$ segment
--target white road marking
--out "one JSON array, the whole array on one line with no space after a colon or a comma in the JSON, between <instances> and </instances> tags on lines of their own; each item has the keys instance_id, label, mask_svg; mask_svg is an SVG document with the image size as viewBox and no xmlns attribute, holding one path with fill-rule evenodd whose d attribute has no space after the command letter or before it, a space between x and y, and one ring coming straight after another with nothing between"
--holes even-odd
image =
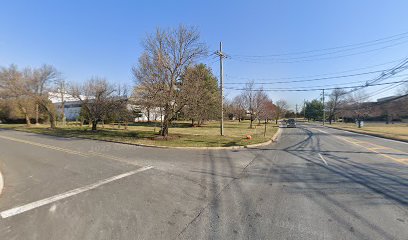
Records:
<instances>
[{"instance_id":1,"label":"white road marking","mask_svg":"<svg viewBox=\"0 0 408 240\"><path fill-rule=\"evenodd\" d=\"M321 154L320 153L318 154L322 160L325 164L327 167L328 165L328 164Z\"/></svg>"},{"instance_id":2,"label":"white road marking","mask_svg":"<svg viewBox=\"0 0 408 240\"><path fill-rule=\"evenodd\" d=\"M314 128L311 128L318 131L324 133L328 134L328 132L318 129Z\"/></svg>"},{"instance_id":3,"label":"white road marking","mask_svg":"<svg viewBox=\"0 0 408 240\"><path fill-rule=\"evenodd\" d=\"M134 174L148 170L154 168L151 166L145 166L135 170L105 179L95 183L86 186L71 190L70 191L37 201L24 205L7 210L1 212L0 215L2 218L6 218L23 213L24 212L58 201L81 193L87 191L94 189L103 185L129 176Z\"/></svg>"}]
</instances>

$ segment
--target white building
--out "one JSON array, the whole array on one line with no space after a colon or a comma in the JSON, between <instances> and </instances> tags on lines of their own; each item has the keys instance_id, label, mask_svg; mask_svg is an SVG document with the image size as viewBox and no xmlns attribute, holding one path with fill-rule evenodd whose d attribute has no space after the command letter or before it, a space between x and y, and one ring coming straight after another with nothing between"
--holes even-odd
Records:
<instances>
[{"instance_id":1,"label":"white building","mask_svg":"<svg viewBox=\"0 0 408 240\"><path fill-rule=\"evenodd\" d=\"M81 108L81 102L76 98L69 94L64 94L63 96L59 93L49 92L51 93L48 93L50 99L52 103L54 103L57 109L58 113L61 113L62 109L62 96L64 100L64 113L66 120L70 121L74 121L77 120L80 114Z\"/></svg>"},{"instance_id":2,"label":"white building","mask_svg":"<svg viewBox=\"0 0 408 240\"><path fill-rule=\"evenodd\" d=\"M50 101L54 103L56 107L58 112L61 113L62 109L62 97L64 102L64 112L66 120L70 121L74 121L78 119L80 115L81 109L81 102L76 98L69 94L65 94L62 96L61 93L50 92L48 93ZM134 119L135 122L143 122L148 121L148 115L150 115L150 121L159 121L163 118L159 108L151 109L149 114L145 109L141 109L141 116ZM128 110L132 110L139 107L129 104L128 105Z\"/></svg>"}]
</instances>

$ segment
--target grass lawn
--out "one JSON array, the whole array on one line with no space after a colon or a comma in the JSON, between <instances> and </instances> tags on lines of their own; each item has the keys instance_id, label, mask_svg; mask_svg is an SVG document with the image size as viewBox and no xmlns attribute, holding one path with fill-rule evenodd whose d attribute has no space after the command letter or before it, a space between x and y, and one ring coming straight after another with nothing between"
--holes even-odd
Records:
<instances>
[{"instance_id":1,"label":"grass lawn","mask_svg":"<svg viewBox=\"0 0 408 240\"><path fill-rule=\"evenodd\" d=\"M254 122L254 128L249 129L249 121L240 122L236 121L226 121L224 127L225 136L219 136L220 131L218 122L210 122L200 127L191 127L191 124L187 122L176 122L169 130L169 138L166 140L159 137L158 132L160 129L160 123L136 123L129 125L128 130L124 130L123 126L119 129L117 125L115 126L109 124L105 124L104 128L98 124L98 131L94 132L87 126L82 127L70 124L65 127L60 126L53 130L48 128L48 125L43 125L27 127L21 124L0 124L0 128L11 128L16 130L65 137L76 137L111 141L125 143L150 145L161 146L204 147L215 147L242 146L260 143L268 141L276 132L278 128L275 124L269 123L267 126L266 136L264 138L264 123L259 126ZM246 139L246 135L252 135L252 140Z\"/></svg>"},{"instance_id":2,"label":"grass lawn","mask_svg":"<svg viewBox=\"0 0 408 240\"><path fill-rule=\"evenodd\" d=\"M406 123L384 124L386 123L369 123L365 122L365 126L361 128L357 128L356 124L350 123L336 123L331 125L327 124L326 126L348 130L361 133L365 133L371 135L383 137L391 139L406 141L408 142L408 124Z\"/></svg>"}]
</instances>

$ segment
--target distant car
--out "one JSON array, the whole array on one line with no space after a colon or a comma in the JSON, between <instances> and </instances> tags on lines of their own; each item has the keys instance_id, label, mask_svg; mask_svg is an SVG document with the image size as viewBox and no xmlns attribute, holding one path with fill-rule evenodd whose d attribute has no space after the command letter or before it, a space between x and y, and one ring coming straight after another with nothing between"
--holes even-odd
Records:
<instances>
[{"instance_id":1,"label":"distant car","mask_svg":"<svg viewBox=\"0 0 408 240\"><path fill-rule=\"evenodd\" d=\"M286 123L286 127L291 128L296 128L296 123L295 119L288 119Z\"/></svg>"}]
</instances>

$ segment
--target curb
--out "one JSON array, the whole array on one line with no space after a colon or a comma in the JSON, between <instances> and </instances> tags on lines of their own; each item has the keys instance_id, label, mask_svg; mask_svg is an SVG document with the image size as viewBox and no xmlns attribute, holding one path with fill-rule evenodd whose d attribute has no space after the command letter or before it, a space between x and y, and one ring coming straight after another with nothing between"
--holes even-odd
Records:
<instances>
[{"instance_id":1,"label":"curb","mask_svg":"<svg viewBox=\"0 0 408 240\"><path fill-rule=\"evenodd\" d=\"M280 136L282 131L282 128L278 128L278 130L269 141L262 143L250 145L244 146L247 148L251 148L263 146L271 144L272 142L276 142Z\"/></svg>"},{"instance_id":2,"label":"curb","mask_svg":"<svg viewBox=\"0 0 408 240\"><path fill-rule=\"evenodd\" d=\"M0 170L0 195L1 195L4 185L3 175L2 174Z\"/></svg>"},{"instance_id":3,"label":"curb","mask_svg":"<svg viewBox=\"0 0 408 240\"><path fill-rule=\"evenodd\" d=\"M107 140L90 138L74 137L65 137L57 136L50 134L45 134L35 133L27 131L16 129L9 129L11 130L24 132L28 133L44 135L64 138L79 139L91 140L105 142L117 143L122 144L135 146L146 147L156 148L167 149L175 149L196 150L235 150L240 149L251 148L268 145L277 140L281 133L282 129L278 127L278 130L272 137L269 141L261 143L249 145L242 146L220 147L180 147L164 146L150 145L146 144L134 143L121 142L112 140Z\"/></svg>"}]
</instances>

